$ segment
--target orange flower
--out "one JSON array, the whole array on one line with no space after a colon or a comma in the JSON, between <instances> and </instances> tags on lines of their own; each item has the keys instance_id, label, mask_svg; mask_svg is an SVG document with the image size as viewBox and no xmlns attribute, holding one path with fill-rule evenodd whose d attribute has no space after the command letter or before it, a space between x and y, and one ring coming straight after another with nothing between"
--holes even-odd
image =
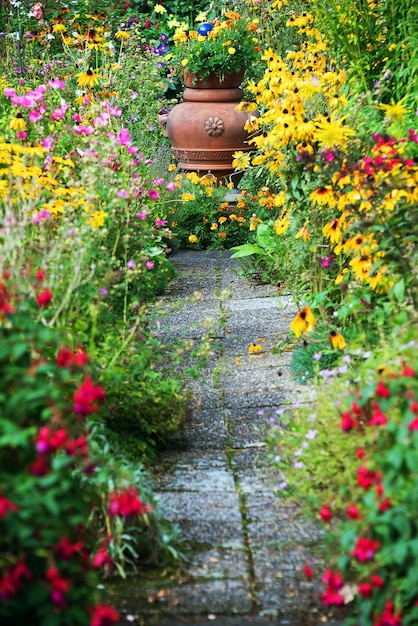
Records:
<instances>
[{"instance_id":1,"label":"orange flower","mask_svg":"<svg viewBox=\"0 0 418 626\"><path fill-rule=\"evenodd\" d=\"M309 306L307 306L300 310L297 314L294 320L290 325L290 329L294 332L297 338L301 337L301 334L311 332L316 324L315 318Z\"/></svg>"}]
</instances>

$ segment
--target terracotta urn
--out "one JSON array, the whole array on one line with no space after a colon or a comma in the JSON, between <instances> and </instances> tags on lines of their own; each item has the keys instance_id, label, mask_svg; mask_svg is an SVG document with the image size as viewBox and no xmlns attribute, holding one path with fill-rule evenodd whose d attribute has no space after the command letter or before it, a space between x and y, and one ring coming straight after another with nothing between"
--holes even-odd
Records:
<instances>
[{"instance_id":1,"label":"terracotta urn","mask_svg":"<svg viewBox=\"0 0 418 626\"><path fill-rule=\"evenodd\" d=\"M202 81L197 74L184 73L184 102L177 105L166 116L161 116L160 121L163 131L169 137L174 155L178 162L180 169L188 171L196 171L200 176L210 172L219 180L234 174L232 180L239 178L232 167L233 153L237 151L248 151L252 148L248 143L249 135L244 126L247 120L247 113L235 111L244 94L240 87L244 74L244 70L227 76L222 80L213 74Z\"/></svg>"}]
</instances>

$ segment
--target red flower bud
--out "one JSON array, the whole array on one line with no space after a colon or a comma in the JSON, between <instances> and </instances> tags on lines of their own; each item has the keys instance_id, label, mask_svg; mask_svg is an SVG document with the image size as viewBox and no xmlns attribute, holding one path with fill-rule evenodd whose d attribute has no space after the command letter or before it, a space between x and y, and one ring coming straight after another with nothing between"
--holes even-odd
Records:
<instances>
[{"instance_id":1,"label":"red flower bud","mask_svg":"<svg viewBox=\"0 0 418 626\"><path fill-rule=\"evenodd\" d=\"M326 506L323 506L321 509L319 514L321 518L325 523L329 523L331 520L332 516L332 512L330 508Z\"/></svg>"},{"instance_id":2,"label":"red flower bud","mask_svg":"<svg viewBox=\"0 0 418 626\"><path fill-rule=\"evenodd\" d=\"M383 381L379 381L376 386L376 393L379 397L388 398L391 396L391 392Z\"/></svg>"},{"instance_id":3,"label":"red flower bud","mask_svg":"<svg viewBox=\"0 0 418 626\"><path fill-rule=\"evenodd\" d=\"M347 511L347 515L352 519L359 519L360 515L359 511L356 505L354 504L349 504L346 510Z\"/></svg>"},{"instance_id":4,"label":"red flower bud","mask_svg":"<svg viewBox=\"0 0 418 626\"><path fill-rule=\"evenodd\" d=\"M39 307L44 308L48 306L51 303L53 294L51 290L49 289L45 289L37 295L37 302L39 306Z\"/></svg>"},{"instance_id":5,"label":"red flower bud","mask_svg":"<svg viewBox=\"0 0 418 626\"><path fill-rule=\"evenodd\" d=\"M305 564L303 570L305 575L308 580L311 580L313 576L313 571L310 565L309 564Z\"/></svg>"},{"instance_id":6,"label":"red flower bud","mask_svg":"<svg viewBox=\"0 0 418 626\"><path fill-rule=\"evenodd\" d=\"M358 590L361 595L366 598L368 598L371 596L373 589L372 585L368 583L360 583L358 586Z\"/></svg>"}]
</instances>

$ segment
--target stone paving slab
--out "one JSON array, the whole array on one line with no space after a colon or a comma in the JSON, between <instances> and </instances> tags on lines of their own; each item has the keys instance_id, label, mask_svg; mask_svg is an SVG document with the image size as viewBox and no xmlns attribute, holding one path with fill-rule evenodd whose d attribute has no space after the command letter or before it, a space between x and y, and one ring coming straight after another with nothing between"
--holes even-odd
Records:
<instances>
[{"instance_id":1,"label":"stone paving slab","mask_svg":"<svg viewBox=\"0 0 418 626\"><path fill-rule=\"evenodd\" d=\"M312 544L319 541L323 533L320 528L311 521L304 520L298 507L281 506L280 501L275 495L260 495L252 493L248 495L246 501L248 509L248 540L251 547L256 547L267 545L279 546L284 545L291 545Z\"/></svg>"},{"instance_id":2,"label":"stone paving slab","mask_svg":"<svg viewBox=\"0 0 418 626\"><path fill-rule=\"evenodd\" d=\"M186 492L164 492L158 493L161 507L168 519L181 525L185 538L191 542L218 547L242 547L244 541L239 499L237 493L222 493L214 491L203 493L197 493L193 491Z\"/></svg>"},{"instance_id":3,"label":"stone paving slab","mask_svg":"<svg viewBox=\"0 0 418 626\"><path fill-rule=\"evenodd\" d=\"M222 397L225 408L230 409L240 409L251 408L256 409L262 407L280 407L283 403L285 399L285 395L283 391L255 390L244 392L240 392L239 388L235 391L225 390Z\"/></svg>"},{"instance_id":4,"label":"stone paving slab","mask_svg":"<svg viewBox=\"0 0 418 626\"><path fill-rule=\"evenodd\" d=\"M228 446L228 430L221 409L212 408L207 410L200 408L198 412L194 412L191 418L187 419L182 429L173 437L172 444L176 449L189 450L205 450L220 449L225 450ZM195 401L200 399L195 396Z\"/></svg>"},{"instance_id":5,"label":"stone paving slab","mask_svg":"<svg viewBox=\"0 0 418 626\"><path fill-rule=\"evenodd\" d=\"M249 408L245 407L240 409L226 410L226 416L230 441L230 445L234 448L242 448L256 444L264 445L264 434L266 427L266 420L264 415L258 415L254 408Z\"/></svg>"},{"instance_id":6,"label":"stone paving slab","mask_svg":"<svg viewBox=\"0 0 418 626\"><path fill-rule=\"evenodd\" d=\"M235 493L236 489L233 477L224 452L199 453L186 454L180 453L171 453L165 460L165 464L159 468L159 473L156 478L158 490L162 491L215 492L231 492Z\"/></svg>"}]
</instances>

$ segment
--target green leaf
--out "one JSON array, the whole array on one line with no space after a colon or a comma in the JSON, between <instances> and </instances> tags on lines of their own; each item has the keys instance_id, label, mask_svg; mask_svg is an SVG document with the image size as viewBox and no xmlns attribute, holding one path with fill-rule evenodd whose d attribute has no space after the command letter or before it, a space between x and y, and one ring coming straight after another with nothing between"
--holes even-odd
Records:
<instances>
[{"instance_id":1,"label":"green leaf","mask_svg":"<svg viewBox=\"0 0 418 626\"><path fill-rule=\"evenodd\" d=\"M400 280L393 285L390 291L398 302L402 302L405 298L405 282L403 278L400 279Z\"/></svg>"},{"instance_id":2,"label":"green leaf","mask_svg":"<svg viewBox=\"0 0 418 626\"><path fill-rule=\"evenodd\" d=\"M261 254L265 251L263 249L255 244L244 244L240 246L232 247L231 250L235 251L231 258L241 258L255 254Z\"/></svg>"}]
</instances>

